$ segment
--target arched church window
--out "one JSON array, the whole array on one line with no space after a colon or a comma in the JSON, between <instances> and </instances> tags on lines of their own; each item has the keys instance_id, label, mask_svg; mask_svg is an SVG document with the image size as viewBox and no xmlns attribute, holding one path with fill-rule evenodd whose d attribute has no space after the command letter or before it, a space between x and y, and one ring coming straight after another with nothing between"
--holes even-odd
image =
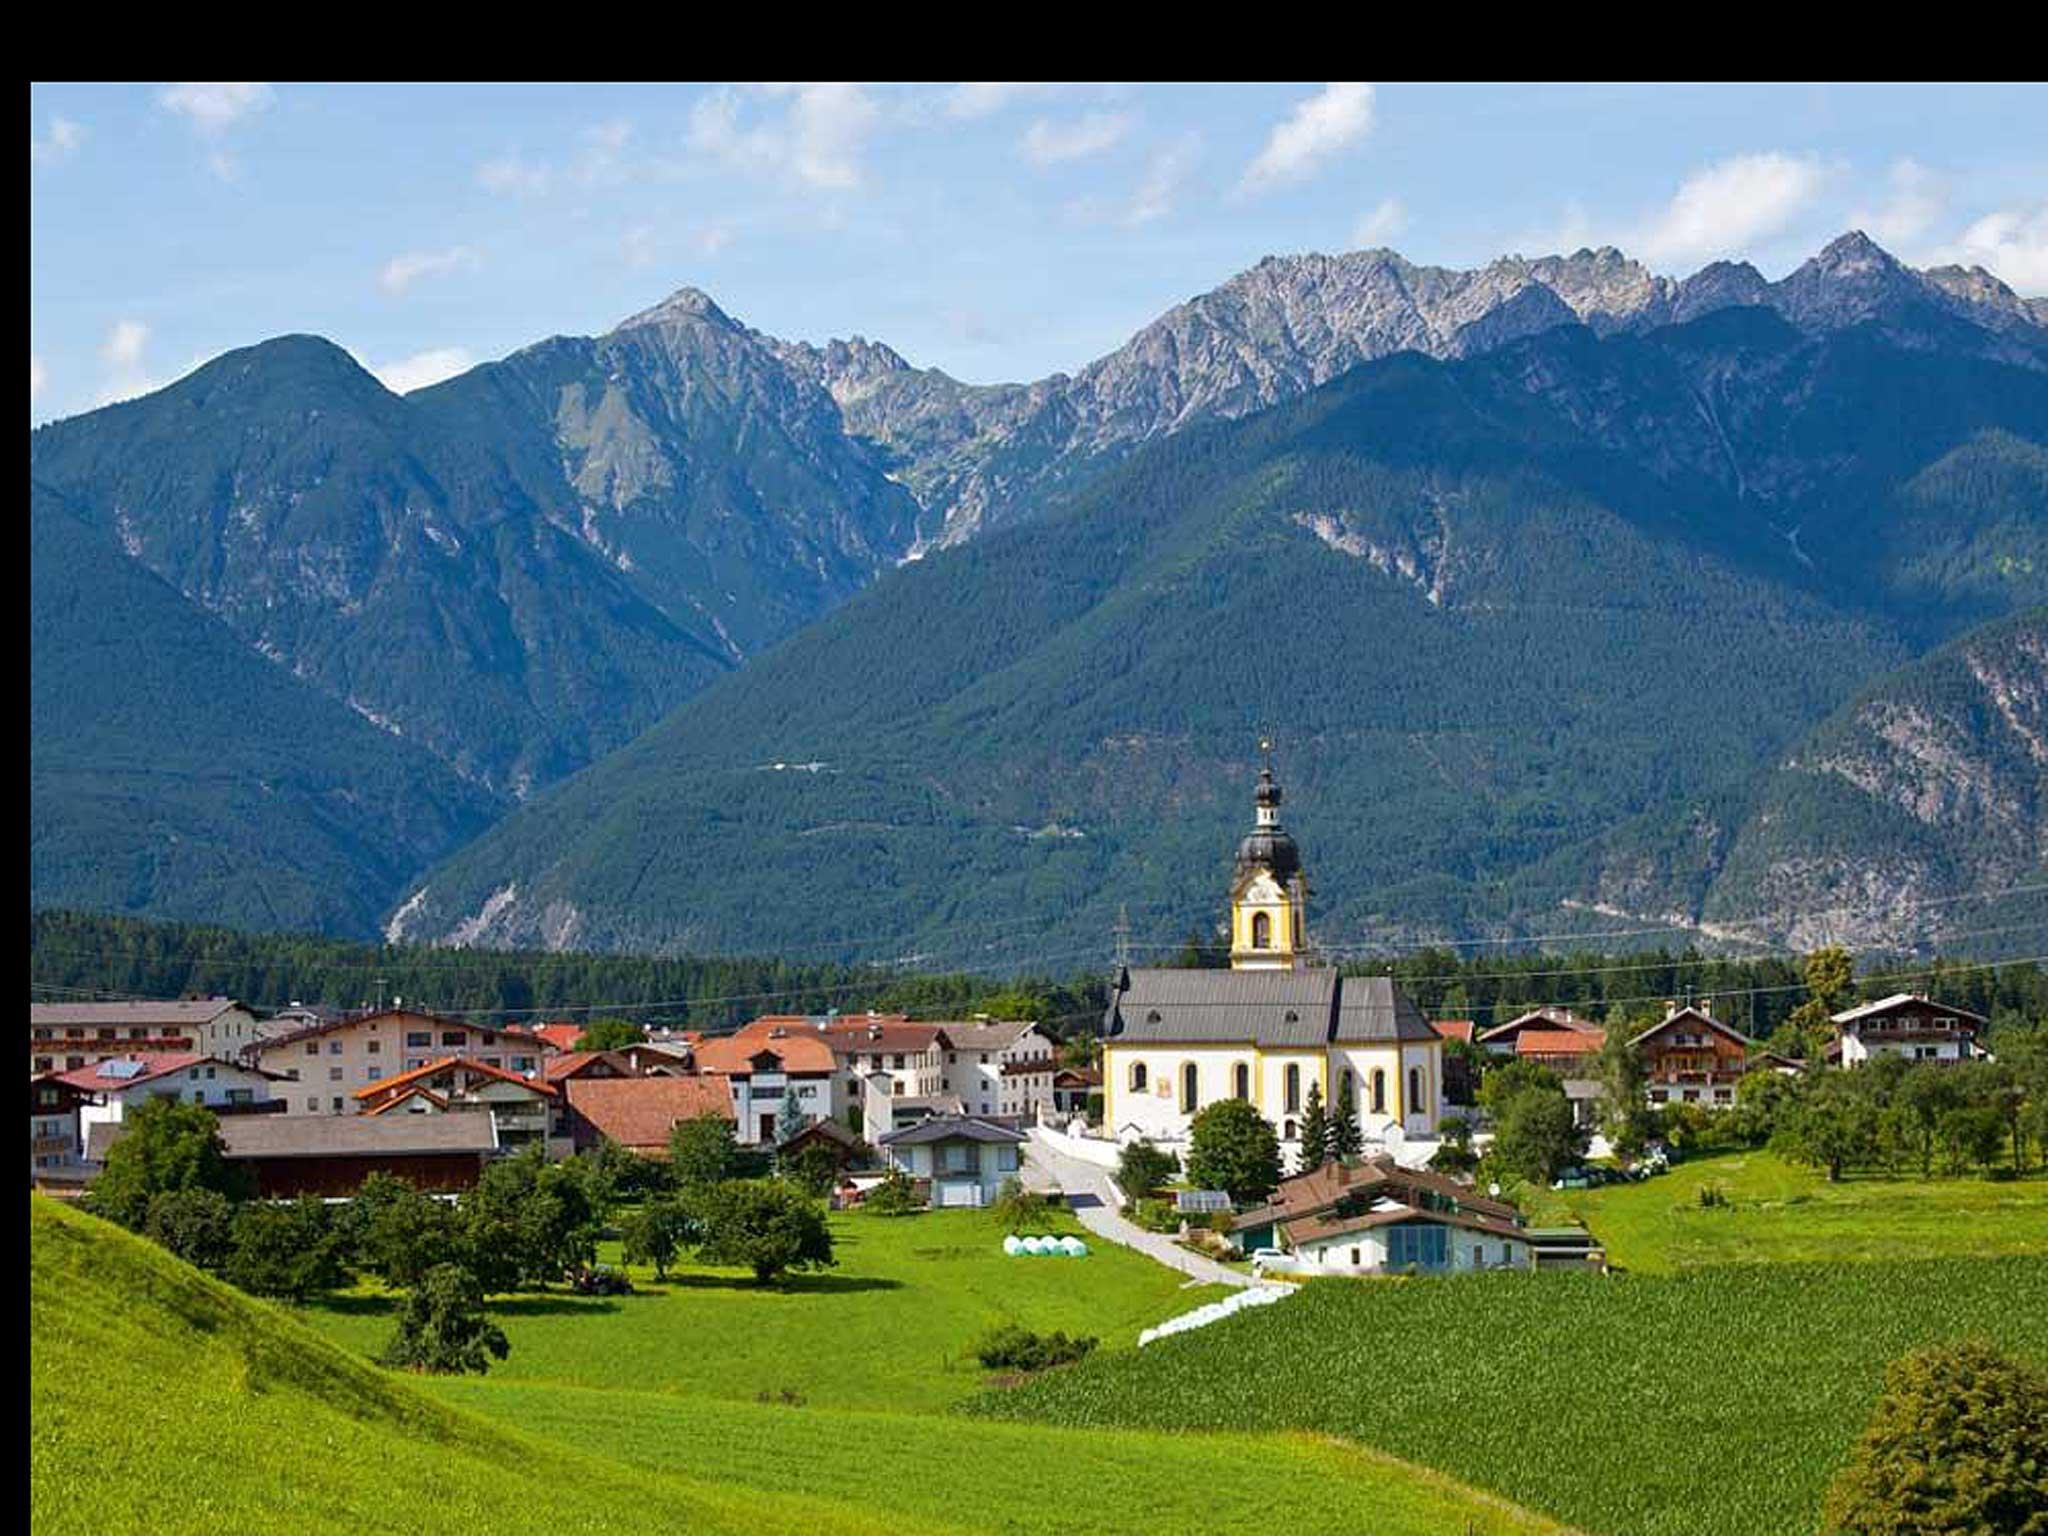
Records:
<instances>
[{"instance_id":1,"label":"arched church window","mask_svg":"<svg viewBox=\"0 0 2048 1536\"><path fill-rule=\"evenodd\" d=\"M1285 1110L1291 1114L1300 1108L1300 1068L1298 1064L1289 1064L1285 1071Z\"/></svg>"},{"instance_id":2,"label":"arched church window","mask_svg":"<svg viewBox=\"0 0 2048 1536\"><path fill-rule=\"evenodd\" d=\"M1422 1104L1421 1074L1418 1068L1410 1067L1408 1074L1408 1102L1407 1107L1410 1113L1419 1112Z\"/></svg>"},{"instance_id":3,"label":"arched church window","mask_svg":"<svg viewBox=\"0 0 2048 1536\"><path fill-rule=\"evenodd\" d=\"M1297 1122L1291 1118L1283 1122L1282 1139L1286 1141L1292 1141L1298 1139L1299 1132Z\"/></svg>"},{"instance_id":4,"label":"arched church window","mask_svg":"<svg viewBox=\"0 0 2048 1536\"><path fill-rule=\"evenodd\" d=\"M1254 914L1252 925L1252 946L1257 949L1266 949L1271 947L1271 919L1269 913L1259 912Z\"/></svg>"},{"instance_id":5,"label":"arched church window","mask_svg":"<svg viewBox=\"0 0 2048 1536\"><path fill-rule=\"evenodd\" d=\"M1132 1092L1144 1092L1147 1086L1147 1068L1145 1063L1141 1061L1131 1064L1129 1076L1129 1085Z\"/></svg>"},{"instance_id":6,"label":"arched church window","mask_svg":"<svg viewBox=\"0 0 2048 1536\"><path fill-rule=\"evenodd\" d=\"M1248 1100L1250 1096L1250 1072L1247 1064L1239 1063L1234 1067L1234 1095L1241 1100Z\"/></svg>"},{"instance_id":7,"label":"arched church window","mask_svg":"<svg viewBox=\"0 0 2048 1536\"><path fill-rule=\"evenodd\" d=\"M1370 1107L1372 1114L1385 1114L1385 1074L1383 1069L1375 1068L1371 1076L1371 1098Z\"/></svg>"},{"instance_id":8,"label":"arched church window","mask_svg":"<svg viewBox=\"0 0 2048 1536\"><path fill-rule=\"evenodd\" d=\"M1193 1113L1198 1106L1198 1068L1194 1062L1185 1063L1182 1069L1182 1110L1186 1113Z\"/></svg>"}]
</instances>

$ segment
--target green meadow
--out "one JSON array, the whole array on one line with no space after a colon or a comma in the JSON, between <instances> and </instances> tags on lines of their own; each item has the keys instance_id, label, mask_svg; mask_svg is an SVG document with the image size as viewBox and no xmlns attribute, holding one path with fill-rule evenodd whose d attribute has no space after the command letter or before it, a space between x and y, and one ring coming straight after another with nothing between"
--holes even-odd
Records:
<instances>
[{"instance_id":1,"label":"green meadow","mask_svg":"<svg viewBox=\"0 0 2048 1536\"><path fill-rule=\"evenodd\" d=\"M1530 1218L1538 1224L1580 1221L1602 1241L1612 1263L1629 1270L1656 1273L1730 1264L1835 1261L1880 1261L2029 1254L2048 1257L2048 1176L1999 1181L1970 1176L1926 1180L1858 1174L1831 1185L1818 1171L1790 1164L1766 1150L1691 1159L1644 1183L1581 1191L1544 1191L1527 1202ZM1702 1206L1700 1192L1711 1186L1727 1203Z\"/></svg>"}]
</instances>

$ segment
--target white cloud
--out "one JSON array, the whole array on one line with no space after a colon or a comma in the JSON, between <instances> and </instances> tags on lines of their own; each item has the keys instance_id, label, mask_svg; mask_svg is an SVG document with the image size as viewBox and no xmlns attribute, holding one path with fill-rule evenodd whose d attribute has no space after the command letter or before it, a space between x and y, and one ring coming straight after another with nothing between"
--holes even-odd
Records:
<instances>
[{"instance_id":1,"label":"white cloud","mask_svg":"<svg viewBox=\"0 0 2048 1536\"><path fill-rule=\"evenodd\" d=\"M202 134L217 135L243 120L267 109L275 101L275 91L265 82L184 82L164 88L157 96L161 106L189 120Z\"/></svg>"},{"instance_id":2,"label":"white cloud","mask_svg":"<svg viewBox=\"0 0 2048 1536\"><path fill-rule=\"evenodd\" d=\"M1864 231L1880 243L1888 245L1910 243L1928 232L1940 219L1948 203L1947 185L1936 173L1910 158L1903 158L1893 163L1887 176L1888 190L1883 202L1874 207L1859 209L1850 216L1850 226Z\"/></svg>"},{"instance_id":3,"label":"white cloud","mask_svg":"<svg viewBox=\"0 0 2048 1536\"><path fill-rule=\"evenodd\" d=\"M31 137L31 163L46 165L58 163L74 155L84 140L85 128L77 122L60 116L51 116L47 134L42 138Z\"/></svg>"},{"instance_id":4,"label":"white cloud","mask_svg":"<svg viewBox=\"0 0 2048 1536\"><path fill-rule=\"evenodd\" d=\"M477 184L489 192L523 197L543 195L552 183L552 170L545 162L527 161L515 153L486 161L479 166L476 175Z\"/></svg>"},{"instance_id":5,"label":"white cloud","mask_svg":"<svg viewBox=\"0 0 2048 1536\"><path fill-rule=\"evenodd\" d=\"M143 362L150 332L146 323L131 319L121 319L111 327L99 350L99 357L105 372L96 402L101 405L111 404L151 392L160 387L163 381L151 377Z\"/></svg>"},{"instance_id":6,"label":"white cloud","mask_svg":"<svg viewBox=\"0 0 2048 1536\"><path fill-rule=\"evenodd\" d=\"M1984 267L2024 296L2048 296L2048 199L2033 205L1999 210L1976 219L1955 240L1934 252L1933 263Z\"/></svg>"},{"instance_id":7,"label":"white cloud","mask_svg":"<svg viewBox=\"0 0 2048 1536\"><path fill-rule=\"evenodd\" d=\"M1112 148L1124 138L1133 121L1128 113L1096 113L1065 121L1040 118L1031 124L1019 142L1020 151L1035 165L1044 166L1090 157Z\"/></svg>"},{"instance_id":8,"label":"white cloud","mask_svg":"<svg viewBox=\"0 0 2048 1536\"><path fill-rule=\"evenodd\" d=\"M1334 156L1363 140L1372 129L1374 118L1374 88L1368 83L1336 82L1298 103L1287 118L1273 127L1261 152L1248 166L1240 183L1241 190L1254 192L1310 176Z\"/></svg>"},{"instance_id":9,"label":"white cloud","mask_svg":"<svg viewBox=\"0 0 2048 1536\"><path fill-rule=\"evenodd\" d=\"M1199 134L1189 131L1151 156L1144 177L1123 213L1121 222L1132 227L1142 226L1168 216L1175 206L1180 190L1199 155L1201 142Z\"/></svg>"},{"instance_id":10,"label":"white cloud","mask_svg":"<svg viewBox=\"0 0 2048 1536\"><path fill-rule=\"evenodd\" d=\"M881 113L864 89L846 82L762 86L745 93L730 87L713 90L698 101L691 113L690 143L738 169L779 175L806 186L832 190L856 189L866 178L861 154ZM756 122L752 107L764 102L783 106L780 112L769 111Z\"/></svg>"},{"instance_id":11,"label":"white cloud","mask_svg":"<svg viewBox=\"0 0 2048 1536\"><path fill-rule=\"evenodd\" d=\"M388 294L401 295L420 279L475 269L481 262L478 254L472 247L459 246L440 251L406 252L389 260L379 273L379 284Z\"/></svg>"},{"instance_id":12,"label":"white cloud","mask_svg":"<svg viewBox=\"0 0 2048 1536\"><path fill-rule=\"evenodd\" d=\"M1754 243L1780 233L1811 206L1827 179L1817 158L1768 152L1729 158L1696 172L1684 181L1670 203L1635 240L1635 254L1655 262L1701 261L1743 255Z\"/></svg>"},{"instance_id":13,"label":"white cloud","mask_svg":"<svg viewBox=\"0 0 2048 1536\"><path fill-rule=\"evenodd\" d=\"M994 115L1016 102L1049 94L1054 87L1044 82L961 82L951 87L941 98L946 116L969 121Z\"/></svg>"},{"instance_id":14,"label":"white cloud","mask_svg":"<svg viewBox=\"0 0 2048 1536\"><path fill-rule=\"evenodd\" d=\"M475 358L468 349L457 346L425 350L395 361L379 365L364 365L392 392L402 394L448 379L466 371L475 365Z\"/></svg>"},{"instance_id":15,"label":"white cloud","mask_svg":"<svg viewBox=\"0 0 2048 1536\"><path fill-rule=\"evenodd\" d=\"M1351 246L1355 249L1378 247L1401 233L1407 227L1408 217L1404 206L1398 199L1390 197L1383 200L1373 209L1360 217L1354 226L1351 237Z\"/></svg>"},{"instance_id":16,"label":"white cloud","mask_svg":"<svg viewBox=\"0 0 2048 1536\"><path fill-rule=\"evenodd\" d=\"M31 358L31 402L36 401L43 393L47 385L47 372L41 359L32 353Z\"/></svg>"}]
</instances>

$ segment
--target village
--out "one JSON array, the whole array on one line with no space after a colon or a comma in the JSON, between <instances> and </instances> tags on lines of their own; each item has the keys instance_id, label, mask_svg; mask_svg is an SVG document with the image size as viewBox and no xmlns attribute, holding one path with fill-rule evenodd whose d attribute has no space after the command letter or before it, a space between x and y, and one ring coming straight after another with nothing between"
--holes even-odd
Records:
<instances>
[{"instance_id":1,"label":"village","mask_svg":"<svg viewBox=\"0 0 2048 1536\"><path fill-rule=\"evenodd\" d=\"M1472 1020L1426 1019L1392 980L1317 964L1308 940L1303 857L1280 819L1281 789L1270 767L1261 772L1228 891L1229 969L1118 967L1100 1026L1058 1038L1033 1019L916 1020L903 1014L762 1015L729 1034L445 1016L399 1001L353 1012L302 1004L264 1016L230 997L31 1003L31 1186L67 1200L87 1193L138 1112L159 1101L200 1107L214 1117L221 1154L264 1200L347 1200L377 1174L444 1198L474 1189L491 1163L533 1149L552 1162L604 1149L662 1162L693 1122L717 1122L735 1150L766 1170L808 1169L833 1209L857 1208L880 1186L902 1184L919 1208L995 1207L1014 1188L1061 1201L1097 1234L1228 1286L1287 1277L1604 1266L1607 1256L1583 1227L1533 1225L1498 1183L1500 1165L1537 1190L1648 1176L1668 1165L1670 1141L1713 1142L1713 1129L1794 1101L1787 1083L1860 1072L1867 1081L1985 1061L1982 1016L1923 995L1901 992L1833 1013L1826 1050L1810 1063L1772 1052L1715 1016L1711 999L1667 1002L1662 1019L1621 1041L1565 1006L1544 1006L1476 1032ZM1971 1118L1932 1128L1981 1161L1997 1148L2001 1125ZM1490 1148L1497 1176L1481 1188L1473 1174ZM1620 1090L1637 1099L1624 1115L1608 1102Z\"/></svg>"}]
</instances>

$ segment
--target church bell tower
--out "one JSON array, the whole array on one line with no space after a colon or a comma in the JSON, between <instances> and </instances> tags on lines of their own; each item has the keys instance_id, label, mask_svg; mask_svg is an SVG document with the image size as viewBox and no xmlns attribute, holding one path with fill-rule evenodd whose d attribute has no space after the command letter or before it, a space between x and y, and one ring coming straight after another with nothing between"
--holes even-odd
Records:
<instances>
[{"instance_id":1,"label":"church bell tower","mask_svg":"<svg viewBox=\"0 0 2048 1536\"><path fill-rule=\"evenodd\" d=\"M1304 917L1306 892L1298 847L1278 821L1282 794L1269 760L1260 772L1254 796L1256 824L1239 845L1231 890L1231 964L1233 969L1299 969L1304 965L1306 944Z\"/></svg>"}]
</instances>

